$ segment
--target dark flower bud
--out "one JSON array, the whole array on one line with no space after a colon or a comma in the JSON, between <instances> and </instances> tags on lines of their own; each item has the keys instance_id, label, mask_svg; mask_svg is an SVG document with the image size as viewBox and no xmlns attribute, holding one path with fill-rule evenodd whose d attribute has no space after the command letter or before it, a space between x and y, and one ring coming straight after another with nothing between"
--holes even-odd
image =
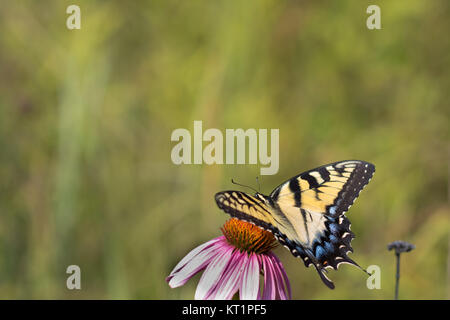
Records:
<instances>
[{"instance_id":1,"label":"dark flower bud","mask_svg":"<svg viewBox=\"0 0 450 320\"><path fill-rule=\"evenodd\" d=\"M391 243L387 245L387 247L389 251L393 249L395 249L395 253L398 254L405 252L408 252L414 249L415 249L415 245L412 244L404 241L395 241Z\"/></svg>"}]
</instances>

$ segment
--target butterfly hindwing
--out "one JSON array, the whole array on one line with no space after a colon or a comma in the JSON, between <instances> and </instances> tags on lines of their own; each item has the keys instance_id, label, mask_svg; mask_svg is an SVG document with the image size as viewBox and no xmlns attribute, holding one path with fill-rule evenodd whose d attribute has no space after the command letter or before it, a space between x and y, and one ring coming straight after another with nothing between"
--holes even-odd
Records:
<instances>
[{"instance_id":1,"label":"butterfly hindwing","mask_svg":"<svg viewBox=\"0 0 450 320\"><path fill-rule=\"evenodd\" d=\"M353 160L332 163L300 174L283 183L275 189L268 197L258 193L254 196L238 191L227 191L216 193L216 202L220 208L234 217L250 222L272 232L279 242L289 249L293 255L302 259L307 267L312 264L316 269L323 282L330 288L334 288L334 284L325 275L327 268L337 269L341 263L347 263L359 266L347 256L348 252L353 252L350 242L355 236L350 230L350 223L345 214L364 187L370 180L375 170L373 165L364 161Z\"/></svg>"}]
</instances>

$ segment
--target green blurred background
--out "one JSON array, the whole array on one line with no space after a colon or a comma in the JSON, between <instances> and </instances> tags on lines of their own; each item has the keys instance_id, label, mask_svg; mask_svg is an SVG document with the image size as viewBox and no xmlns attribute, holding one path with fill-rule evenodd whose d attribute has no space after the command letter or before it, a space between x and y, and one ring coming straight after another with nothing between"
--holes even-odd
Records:
<instances>
[{"instance_id":1,"label":"green blurred background","mask_svg":"<svg viewBox=\"0 0 450 320\"><path fill-rule=\"evenodd\" d=\"M400 299L450 299L449 215L448 192L449 134L450 2L446 0L344 1L110 1L19 1L2 1L0 5L0 298L192 299L199 275L180 288L170 289L164 280L178 261L194 247L221 234L219 229L229 217L217 208L213 196L218 191L235 187L230 179L255 186L259 165L174 165L171 161L171 132L178 127L193 131L193 120L203 120L203 128L280 128L280 169L277 175L261 177L262 191L267 194L281 182L301 172L323 164L346 159L362 159L376 164L377 173L348 213L356 239L352 242L355 252L349 256L365 267L374 264L381 266L381 290L367 290L365 274L347 264L329 274L337 289L326 289L312 268L307 268L282 247L275 250L287 269L295 299L393 299L395 268L394 254L385 248L389 242L401 239L415 244L417 249L402 256ZM366 7L371 4L380 4L382 31L366 29ZM66 288L66 268L73 263L81 267L82 289L71 291ZM81 9L81 30L66 29L66 6L77 3Z\"/></svg>"}]
</instances>

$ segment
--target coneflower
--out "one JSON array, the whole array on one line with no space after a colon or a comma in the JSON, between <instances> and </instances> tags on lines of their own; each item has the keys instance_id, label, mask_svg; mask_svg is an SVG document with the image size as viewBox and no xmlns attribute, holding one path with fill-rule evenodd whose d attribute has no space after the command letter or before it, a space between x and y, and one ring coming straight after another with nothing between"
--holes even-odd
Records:
<instances>
[{"instance_id":1,"label":"coneflower","mask_svg":"<svg viewBox=\"0 0 450 320\"><path fill-rule=\"evenodd\" d=\"M192 277L199 272L203 271L195 293L195 299L211 299L224 300L231 299L238 291L240 300L272 299L291 299L291 289L287 275L281 262L271 250L277 246L277 242L271 233L244 221L232 218L221 228L223 235L213 239L197 247L187 254L176 266L166 280L172 289L183 285ZM263 278L263 288L260 288L260 274Z\"/></svg>"}]
</instances>

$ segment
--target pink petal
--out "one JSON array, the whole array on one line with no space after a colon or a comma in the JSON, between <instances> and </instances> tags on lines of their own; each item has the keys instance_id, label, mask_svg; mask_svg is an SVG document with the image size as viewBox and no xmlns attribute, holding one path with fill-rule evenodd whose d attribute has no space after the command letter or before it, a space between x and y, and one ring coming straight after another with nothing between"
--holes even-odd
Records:
<instances>
[{"instance_id":1,"label":"pink petal","mask_svg":"<svg viewBox=\"0 0 450 320\"><path fill-rule=\"evenodd\" d=\"M216 242L221 240L221 238L225 238L226 237L222 236L211 240L195 248L188 253L175 267L171 273L166 279L166 281L168 281L172 278L173 274L177 272L182 268L195 256L200 252L205 249L211 246Z\"/></svg>"},{"instance_id":2,"label":"pink petal","mask_svg":"<svg viewBox=\"0 0 450 320\"><path fill-rule=\"evenodd\" d=\"M280 278L279 284L279 288L282 288L285 299L292 299L292 296L290 283L284 268L281 262L275 254L271 253L268 254L271 255L271 256L274 262L274 267L277 272L279 275L279 280ZM287 291L288 295L286 298L285 292L287 288Z\"/></svg>"},{"instance_id":3,"label":"pink petal","mask_svg":"<svg viewBox=\"0 0 450 320\"><path fill-rule=\"evenodd\" d=\"M248 256L246 252L241 252L237 249L233 254L232 258L220 280L217 285L213 293L211 294L211 298L218 300L230 300L237 291L241 282L243 270L248 260Z\"/></svg>"},{"instance_id":4,"label":"pink petal","mask_svg":"<svg viewBox=\"0 0 450 320\"><path fill-rule=\"evenodd\" d=\"M276 288L275 293L276 293L276 297L282 300L286 300L287 298L284 290L285 288L282 275L276 263L273 258L274 257L270 257L272 266L272 269L274 273L275 283Z\"/></svg>"},{"instance_id":5,"label":"pink petal","mask_svg":"<svg viewBox=\"0 0 450 320\"><path fill-rule=\"evenodd\" d=\"M276 299L276 285L275 281L274 272L272 268L272 263L270 258L266 255L262 255L261 258L263 262L264 276L264 285L262 299L265 300L272 300Z\"/></svg>"},{"instance_id":6,"label":"pink petal","mask_svg":"<svg viewBox=\"0 0 450 320\"><path fill-rule=\"evenodd\" d=\"M258 299L259 289L259 273L260 267L257 256L252 253L248 260L246 267L244 271L240 291L240 300L254 300Z\"/></svg>"},{"instance_id":7,"label":"pink petal","mask_svg":"<svg viewBox=\"0 0 450 320\"><path fill-rule=\"evenodd\" d=\"M219 253L213 258L204 272L197 286L195 294L195 300L203 299L207 299L210 297L213 290L215 288L232 257L233 247L228 245L218 249Z\"/></svg>"},{"instance_id":8,"label":"pink petal","mask_svg":"<svg viewBox=\"0 0 450 320\"><path fill-rule=\"evenodd\" d=\"M202 245L200 251L198 247L192 251L184 258L182 260L172 272L166 280L169 282L169 286L172 288L178 287L183 285L194 275L198 272L205 268L206 266L217 253L217 251L214 245L218 240L214 239L214 240L207 242L208 246Z\"/></svg>"}]
</instances>

